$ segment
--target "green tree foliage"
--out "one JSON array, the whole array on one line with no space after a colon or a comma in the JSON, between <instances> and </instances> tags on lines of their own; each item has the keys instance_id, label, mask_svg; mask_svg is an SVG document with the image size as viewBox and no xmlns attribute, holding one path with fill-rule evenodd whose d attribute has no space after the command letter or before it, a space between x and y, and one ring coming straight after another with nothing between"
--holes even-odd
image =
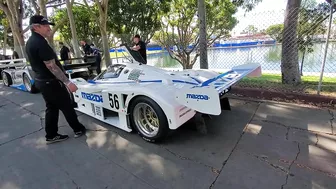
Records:
<instances>
[{"instance_id":1,"label":"green tree foliage","mask_svg":"<svg viewBox=\"0 0 336 189\"><path fill-rule=\"evenodd\" d=\"M156 34L156 38L159 44L167 49L171 57L181 63L181 64L185 69L193 67L199 55L199 39L198 35L199 27L197 15L197 0L172 0L170 12L165 16L162 25L162 29ZM237 7L229 0L206 0L207 35L208 46L210 46L219 38L228 37L230 32L238 22L233 16L237 11ZM192 58L191 56L192 52L196 54ZM170 48L174 47L174 49Z\"/></svg>"},{"instance_id":2,"label":"green tree foliage","mask_svg":"<svg viewBox=\"0 0 336 189\"><path fill-rule=\"evenodd\" d=\"M237 7L241 7L242 8L246 11L248 11L246 12L250 11L255 8L255 6L259 4L259 3L263 1L264 0L232 0L232 1Z\"/></svg>"},{"instance_id":3,"label":"green tree foliage","mask_svg":"<svg viewBox=\"0 0 336 189\"><path fill-rule=\"evenodd\" d=\"M3 48L5 44L4 44L4 41L6 43L6 46L8 48L8 47L13 47L14 46L14 39L13 39L13 35L11 34L11 30L9 25L9 23L4 12L2 10L0 10L0 42L2 44ZM7 35L7 38L5 39L5 35ZM6 40L6 42L4 40Z\"/></svg>"},{"instance_id":4,"label":"green tree foliage","mask_svg":"<svg viewBox=\"0 0 336 189\"><path fill-rule=\"evenodd\" d=\"M270 36L279 43L283 42L282 41L282 39L283 35L282 37L284 26L284 24L275 24L277 25L272 25L267 28L266 30L266 34L268 34Z\"/></svg>"},{"instance_id":5,"label":"green tree foliage","mask_svg":"<svg viewBox=\"0 0 336 189\"><path fill-rule=\"evenodd\" d=\"M313 36L316 35L323 34L326 32L327 26L323 22L328 18L330 10L328 4L326 3L321 3L314 7L309 7L305 8L305 7L301 8L299 18L298 36L299 40L299 50L303 52L307 50L309 54L310 53L313 52Z\"/></svg>"},{"instance_id":6,"label":"green tree foliage","mask_svg":"<svg viewBox=\"0 0 336 189\"><path fill-rule=\"evenodd\" d=\"M242 31L245 32L249 35L253 35L258 33L259 29L258 31L258 28L253 25L249 25Z\"/></svg>"},{"instance_id":7,"label":"green tree foliage","mask_svg":"<svg viewBox=\"0 0 336 189\"><path fill-rule=\"evenodd\" d=\"M90 16L90 11L84 6L73 6L72 10L73 12L75 23L77 34L79 40L90 40L90 41L95 43L95 45L99 47L101 46L100 33L99 27L97 22L91 14ZM59 27L58 31L60 34L61 39L70 44L72 37L70 25L68 18L63 25ZM60 9L56 10L55 15L51 17L51 21L52 20L57 23L61 21L64 17L68 17L67 10L65 9ZM95 11L98 15L98 10L92 8L91 11Z\"/></svg>"},{"instance_id":8,"label":"green tree foliage","mask_svg":"<svg viewBox=\"0 0 336 189\"><path fill-rule=\"evenodd\" d=\"M311 3L305 5L307 6L302 6L300 10L298 22L298 36L299 50L302 52L306 51L309 53L313 52L313 41L314 43L313 36L315 35L324 34L326 31L326 26L323 22L328 18L330 9L327 3L321 3L317 5ZM276 40L281 43L282 42L284 25L282 24L275 24L277 25L272 25L267 28L266 33Z\"/></svg>"},{"instance_id":9,"label":"green tree foliage","mask_svg":"<svg viewBox=\"0 0 336 189\"><path fill-rule=\"evenodd\" d=\"M108 26L113 32L115 36L119 38L124 43L131 43L132 36L139 33L143 41L148 42L153 36L155 32L160 28L161 24L161 19L163 15L169 11L169 4L172 0L159 0L161 1L153 0L110 0L108 7Z\"/></svg>"}]
</instances>

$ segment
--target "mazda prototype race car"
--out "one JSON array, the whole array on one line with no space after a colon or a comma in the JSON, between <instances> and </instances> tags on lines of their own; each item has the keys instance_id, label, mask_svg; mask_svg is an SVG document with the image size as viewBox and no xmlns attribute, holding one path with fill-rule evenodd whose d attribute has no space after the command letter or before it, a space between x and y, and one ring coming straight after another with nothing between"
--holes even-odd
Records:
<instances>
[{"instance_id":1,"label":"mazda prototype race car","mask_svg":"<svg viewBox=\"0 0 336 189\"><path fill-rule=\"evenodd\" d=\"M1 61L7 63L5 64L0 64L1 73L1 77L5 86L14 88L32 93L37 93L38 91L34 84L35 74L30 65L27 64L26 59L13 59L15 60L11 60ZM89 75L85 73L89 73L91 68L95 63L96 62L91 62L87 63L79 63L75 64L63 65L63 67L66 71L66 73L86 75ZM18 63L13 63L16 62Z\"/></svg>"},{"instance_id":2,"label":"mazda prototype race car","mask_svg":"<svg viewBox=\"0 0 336 189\"><path fill-rule=\"evenodd\" d=\"M10 87L25 91L32 93L36 93L38 90L35 88L34 83L34 73L31 68L31 67L26 64L26 59L14 59L19 63L13 63L13 60L12 62L8 64L0 65L1 70L2 68L1 74L3 82L4 85Z\"/></svg>"},{"instance_id":3,"label":"mazda prototype race car","mask_svg":"<svg viewBox=\"0 0 336 189\"><path fill-rule=\"evenodd\" d=\"M125 52L129 61L112 65L92 80L87 81L81 78L70 79L79 87L77 91L73 93L76 110L128 132L134 130L144 139L151 142L156 142L162 140L168 134L170 130L175 130L192 118L198 113L212 115L220 115L223 108L221 104L231 86L244 77L250 75L260 75L261 71L260 65L256 64L248 64L237 66L226 72L221 74L208 70L194 70L170 71L141 63L142 59L138 52L130 50L127 46L123 46Z\"/></svg>"}]
</instances>

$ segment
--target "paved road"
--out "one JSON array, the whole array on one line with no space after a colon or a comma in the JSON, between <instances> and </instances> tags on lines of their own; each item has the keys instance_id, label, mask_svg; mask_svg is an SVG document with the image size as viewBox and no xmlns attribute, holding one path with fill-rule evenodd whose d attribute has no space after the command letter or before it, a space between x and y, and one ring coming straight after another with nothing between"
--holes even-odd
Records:
<instances>
[{"instance_id":1,"label":"paved road","mask_svg":"<svg viewBox=\"0 0 336 189\"><path fill-rule=\"evenodd\" d=\"M0 189L64 189L128 189L133 188L140 189L144 188L173 189L273 189L313 189L336 188L336 124L335 119L336 111L312 109L298 106L272 103L261 103L231 99L232 111L223 112L221 116L215 117L207 121L208 132L206 136L201 135L189 124L175 132L164 144L153 144L143 141L138 135L121 131L79 113L79 118L90 130L86 135L77 139L71 138L65 142L46 145L44 138L44 103L40 94L31 94L0 86ZM73 134L61 114L59 122L61 133Z\"/></svg>"}]
</instances>

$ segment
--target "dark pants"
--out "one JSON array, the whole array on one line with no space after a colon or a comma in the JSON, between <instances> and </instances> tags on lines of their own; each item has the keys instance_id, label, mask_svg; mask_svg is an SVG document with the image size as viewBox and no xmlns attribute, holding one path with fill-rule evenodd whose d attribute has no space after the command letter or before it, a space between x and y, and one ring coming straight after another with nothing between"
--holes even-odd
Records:
<instances>
[{"instance_id":1,"label":"dark pants","mask_svg":"<svg viewBox=\"0 0 336 189\"><path fill-rule=\"evenodd\" d=\"M59 110L61 110L70 126L75 132L82 130L86 128L78 121L77 115L74 109L72 100L68 91L65 85L61 82L59 80L43 81L37 79L35 82L36 87L40 90L42 94L46 104L45 127L46 134L46 138L53 138L58 132L58 128Z\"/></svg>"},{"instance_id":2,"label":"dark pants","mask_svg":"<svg viewBox=\"0 0 336 189\"><path fill-rule=\"evenodd\" d=\"M96 70L97 74L100 74L101 72L101 57L99 54L96 58Z\"/></svg>"},{"instance_id":3,"label":"dark pants","mask_svg":"<svg viewBox=\"0 0 336 189\"><path fill-rule=\"evenodd\" d=\"M147 56L145 55L146 56L142 56L144 62L143 63L143 64L147 64Z\"/></svg>"}]
</instances>

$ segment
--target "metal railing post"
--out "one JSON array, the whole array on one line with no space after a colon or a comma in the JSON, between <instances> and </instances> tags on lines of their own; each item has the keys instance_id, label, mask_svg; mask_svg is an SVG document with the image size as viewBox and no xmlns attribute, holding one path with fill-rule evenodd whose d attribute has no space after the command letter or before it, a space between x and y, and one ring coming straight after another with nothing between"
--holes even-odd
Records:
<instances>
[{"instance_id":1,"label":"metal railing post","mask_svg":"<svg viewBox=\"0 0 336 189\"><path fill-rule=\"evenodd\" d=\"M321 67L320 78L318 86L317 94L320 95L322 82L324 70L327 56L329 42L331 26L332 22L332 17L334 6L334 0L331 0L330 5L330 9L329 24L327 32L327 39L326 39L324 55L322 65Z\"/></svg>"}]
</instances>

